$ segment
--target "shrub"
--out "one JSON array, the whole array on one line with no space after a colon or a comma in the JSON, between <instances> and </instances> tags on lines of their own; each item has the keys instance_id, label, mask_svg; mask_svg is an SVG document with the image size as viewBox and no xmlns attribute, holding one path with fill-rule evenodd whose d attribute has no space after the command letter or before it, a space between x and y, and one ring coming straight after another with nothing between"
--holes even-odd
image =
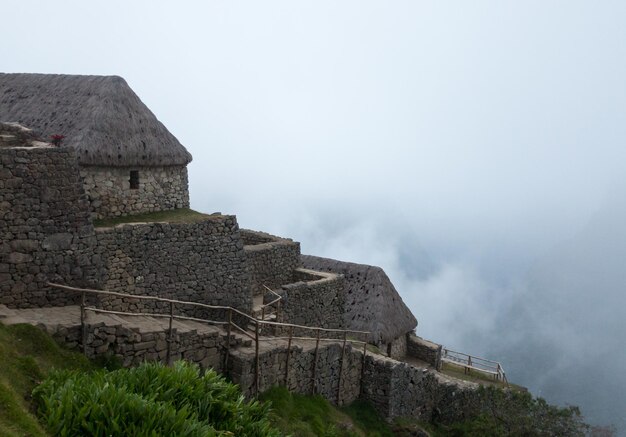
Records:
<instances>
[{"instance_id":1,"label":"shrub","mask_svg":"<svg viewBox=\"0 0 626 437\"><path fill-rule=\"evenodd\" d=\"M246 402L236 386L227 382L213 371L201 372L197 366L180 360L172 368L154 363L147 363L132 369L122 369L110 372L104 370L88 373L53 371L47 379L32 392L39 413L51 434L62 436L87 435L103 436L119 435L216 436L220 435L255 436L276 436L281 435L270 424L268 418L269 404L262 404L256 401Z\"/></svg>"},{"instance_id":2,"label":"shrub","mask_svg":"<svg viewBox=\"0 0 626 437\"><path fill-rule=\"evenodd\" d=\"M499 388L490 386L486 387L482 386L477 391L477 403L483 407L474 418L465 422L448 425L439 424L441 430L445 431L445 435L458 436L488 435L493 436L507 436L511 435L547 437L574 436L584 436L589 426L583 422L580 411L576 406L560 407L548 404L543 398L534 398L530 393L511 390L503 390Z\"/></svg>"}]
</instances>

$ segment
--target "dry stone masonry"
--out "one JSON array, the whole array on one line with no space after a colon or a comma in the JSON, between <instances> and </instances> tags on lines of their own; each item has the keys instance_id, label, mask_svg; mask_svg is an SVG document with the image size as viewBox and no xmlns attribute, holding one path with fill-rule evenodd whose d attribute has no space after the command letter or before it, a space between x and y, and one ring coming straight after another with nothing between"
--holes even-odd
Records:
<instances>
[{"instance_id":1,"label":"dry stone masonry","mask_svg":"<svg viewBox=\"0 0 626 437\"><path fill-rule=\"evenodd\" d=\"M189 201L186 165L191 162L192 157L182 144L164 126L139 98L122 78L115 76L98 76L43 74L12 74L0 73L0 120L15 121L31 128L44 138L58 136L61 146L74 150L95 219L188 207Z\"/></svg>"},{"instance_id":2,"label":"dry stone masonry","mask_svg":"<svg viewBox=\"0 0 626 437\"><path fill-rule=\"evenodd\" d=\"M119 225L113 228L100 228L96 231L98 246L95 251L103 260L102 288L111 291L163 297L172 299L233 307L248 312L252 310L252 300L246 259L235 216L214 215L199 223L186 224L152 223ZM129 310L131 303L119 299L109 299L109 305L122 310ZM144 308L153 304L144 302Z\"/></svg>"},{"instance_id":3,"label":"dry stone masonry","mask_svg":"<svg viewBox=\"0 0 626 437\"><path fill-rule=\"evenodd\" d=\"M440 369L441 365L442 345L431 342L413 334L411 334L406 337L406 342L407 348L406 355L417 359L427 363L436 369Z\"/></svg>"},{"instance_id":4,"label":"dry stone masonry","mask_svg":"<svg viewBox=\"0 0 626 437\"><path fill-rule=\"evenodd\" d=\"M84 179L84 185L95 219L129 215L189 207L188 180L187 168L183 166L153 167L102 167L86 166L81 168L81 175ZM131 172L135 172L137 185L134 189L131 185Z\"/></svg>"},{"instance_id":5,"label":"dry stone masonry","mask_svg":"<svg viewBox=\"0 0 626 437\"><path fill-rule=\"evenodd\" d=\"M362 353L356 350L348 342L343 357L343 366L341 362L342 346L338 343L324 344L319 347L316 357L314 343L308 342L294 343L289 352L289 365L287 369L287 348L284 342L277 342L263 347L259 360L260 367L259 392L262 392L276 385L281 385L296 393L305 394L319 394L339 405L351 403L359 397L361 388L360 384L362 361ZM243 393L249 396L255 394L255 357L252 349L241 348L232 352L228 371L233 381L239 385Z\"/></svg>"},{"instance_id":6,"label":"dry stone masonry","mask_svg":"<svg viewBox=\"0 0 626 437\"><path fill-rule=\"evenodd\" d=\"M278 292L282 297L281 304L281 321L299 325L338 329L344 328L343 311L345 304L345 295L344 278L340 275L325 273L304 269L296 269L293 273L294 282L283 286Z\"/></svg>"},{"instance_id":7,"label":"dry stone masonry","mask_svg":"<svg viewBox=\"0 0 626 437\"><path fill-rule=\"evenodd\" d=\"M300 253L300 244L291 240L278 237L266 233L248 230L241 230L242 237L250 271L251 282L254 293L262 293L266 287L274 288L292 282L293 270L301 266Z\"/></svg>"},{"instance_id":8,"label":"dry stone masonry","mask_svg":"<svg viewBox=\"0 0 626 437\"><path fill-rule=\"evenodd\" d=\"M469 412L481 408L477 403L480 398L475 394L479 384L453 379L448 377L431 368L421 368L376 355L367 356L363 374L361 398L370 402L380 414L389 419L400 417L410 417L429 422L434 419L444 423L450 423L462 420L470 416Z\"/></svg>"},{"instance_id":9,"label":"dry stone masonry","mask_svg":"<svg viewBox=\"0 0 626 437\"><path fill-rule=\"evenodd\" d=\"M17 307L63 305L76 302L77 296L56 291L46 286L47 281L65 282L77 285L93 286L97 281L100 265L100 258L95 252L96 240L77 165L72 151L44 146L0 148L0 303Z\"/></svg>"}]
</instances>

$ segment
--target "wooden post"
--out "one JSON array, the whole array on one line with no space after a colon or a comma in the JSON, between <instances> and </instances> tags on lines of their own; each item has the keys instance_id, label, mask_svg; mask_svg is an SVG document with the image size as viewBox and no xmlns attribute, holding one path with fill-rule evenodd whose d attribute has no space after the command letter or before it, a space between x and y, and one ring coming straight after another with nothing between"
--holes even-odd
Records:
<instances>
[{"instance_id":1,"label":"wooden post","mask_svg":"<svg viewBox=\"0 0 626 437\"><path fill-rule=\"evenodd\" d=\"M341 387L342 381L342 377L344 365L345 347L346 347L347 333L348 332L344 331L342 349L341 353L340 366L338 378L338 386L337 393L336 402L338 406L340 405Z\"/></svg>"},{"instance_id":2,"label":"wooden post","mask_svg":"<svg viewBox=\"0 0 626 437\"><path fill-rule=\"evenodd\" d=\"M171 346L173 339L173 323L174 303L170 301L170 312L168 332L167 347L167 352L166 363L169 367L171 364Z\"/></svg>"},{"instance_id":3,"label":"wooden post","mask_svg":"<svg viewBox=\"0 0 626 437\"><path fill-rule=\"evenodd\" d=\"M259 321L255 319L255 396L258 396L259 392Z\"/></svg>"},{"instance_id":4,"label":"wooden post","mask_svg":"<svg viewBox=\"0 0 626 437\"><path fill-rule=\"evenodd\" d=\"M312 375L311 394L315 394L316 390L316 372L318 356L320 339L320 330L316 328L317 334L316 339L316 343L314 357L312 373Z\"/></svg>"},{"instance_id":5,"label":"wooden post","mask_svg":"<svg viewBox=\"0 0 626 437\"><path fill-rule=\"evenodd\" d=\"M470 372L470 368L472 365L471 356L468 356L468 368L467 366L464 373L469 374Z\"/></svg>"},{"instance_id":6,"label":"wooden post","mask_svg":"<svg viewBox=\"0 0 626 437\"><path fill-rule=\"evenodd\" d=\"M230 348L231 340L232 318L232 308L229 308L228 313L228 319L226 347L226 351L224 365L224 374L227 374L228 370L228 364Z\"/></svg>"},{"instance_id":7,"label":"wooden post","mask_svg":"<svg viewBox=\"0 0 626 437\"><path fill-rule=\"evenodd\" d=\"M290 326L288 343L287 350L286 364L285 375L285 386L288 390L289 388L289 372L290 356L291 346L293 334L293 326Z\"/></svg>"},{"instance_id":8,"label":"wooden post","mask_svg":"<svg viewBox=\"0 0 626 437\"><path fill-rule=\"evenodd\" d=\"M364 374L365 368L366 357L367 349L367 337L365 341L364 340L363 353L362 361L361 378L361 387L363 387L363 383L362 382Z\"/></svg>"},{"instance_id":9,"label":"wooden post","mask_svg":"<svg viewBox=\"0 0 626 437\"><path fill-rule=\"evenodd\" d=\"M85 304L86 294L83 289L81 297L81 311L80 318L81 326L82 346L83 354L87 357L86 348L87 336L85 318L86 318L85 309Z\"/></svg>"}]
</instances>

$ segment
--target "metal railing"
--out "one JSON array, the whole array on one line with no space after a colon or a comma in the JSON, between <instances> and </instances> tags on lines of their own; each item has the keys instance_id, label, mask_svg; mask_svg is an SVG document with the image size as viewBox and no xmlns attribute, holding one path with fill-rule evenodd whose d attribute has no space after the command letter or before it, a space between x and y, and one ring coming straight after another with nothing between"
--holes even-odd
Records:
<instances>
[{"instance_id":1,"label":"metal railing","mask_svg":"<svg viewBox=\"0 0 626 437\"><path fill-rule=\"evenodd\" d=\"M315 341L315 347L311 381L311 394L316 393L316 379L318 355L320 342L342 342L342 347L337 395L337 403L340 402L341 385L344 367L344 360L347 343L362 345L363 354L362 359L361 378L365 365L365 360L367 353L367 340L363 341L353 338L350 334L362 335L367 339L371 332L365 331L325 328L261 320L233 307L214 305L150 296L129 294L110 291L80 288L52 283L47 284L52 287L68 291L81 293L80 310L80 318L83 354L86 355L87 337L86 312L90 311L98 313L121 315L169 318L166 359L168 366L171 362L171 345L174 339L173 334L173 319L186 320L224 326L227 331L227 336L224 369L228 368L232 331L234 329L255 342L255 378L254 382L255 396L259 393L260 370L259 365L259 342L281 339L288 340L284 381L285 386L289 387L289 364L293 340ZM119 297L131 300L139 300L169 303L169 310L167 314L159 313L106 310L87 305L86 298L88 294ZM212 320L175 314L175 305L182 305L213 310L222 310L226 315L225 320ZM262 325L280 328L279 332L288 331L288 336L267 336L261 339L260 330ZM233 316L246 321L254 327L252 333L238 325L235 321ZM314 332L313 336L302 336L294 335L294 329ZM321 333L340 333L339 338L333 337L322 337Z\"/></svg>"},{"instance_id":2,"label":"metal railing","mask_svg":"<svg viewBox=\"0 0 626 437\"><path fill-rule=\"evenodd\" d=\"M464 373L469 374L470 370L474 370L485 374L493 376L495 380L503 382L508 385L507 378L501 363L483 358L474 356L444 348L442 351L441 361L450 363L464 368Z\"/></svg>"}]
</instances>

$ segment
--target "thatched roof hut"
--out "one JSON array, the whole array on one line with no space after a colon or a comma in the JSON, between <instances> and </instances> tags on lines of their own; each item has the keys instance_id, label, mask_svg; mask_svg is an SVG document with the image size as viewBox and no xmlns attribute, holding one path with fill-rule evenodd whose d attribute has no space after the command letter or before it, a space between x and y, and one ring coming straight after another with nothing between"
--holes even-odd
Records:
<instances>
[{"instance_id":1,"label":"thatched roof hut","mask_svg":"<svg viewBox=\"0 0 626 437\"><path fill-rule=\"evenodd\" d=\"M416 328L417 320L405 304L392 283L381 267L353 263L306 255L302 255L303 266L308 269L331 272L344 275L347 289L344 316L345 325L347 329L363 330L373 332L370 341L377 344L388 343L402 336Z\"/></svg>"},{"instance_id":2,"label":"thatched roof hut","mask_svg":"<svg viewBox=\"0 0 626 437\"><path fill-rule=\"evenodd\" d=\"M55 134L64 135L63 145L76 148L79 163L84 166L124 167L139 166L184 166L192 160L190 153L164 126L138 97L120 76L61 75L47 74L0 74L0 121L16 122L34 129L44 140Z\"/></svg>"},{"instance_id":3,"label":"thatched roof hut","mask_svg":"<svg viewBox=\"0 0 626 437\"><path fill-rule=\"evenodd\" d=\"M102 218L189 207L187 164L192 160L191 155L142 102L122 78L114 76L55 75L49 74L0 74L0 121L20 123L32 129L45 141L54 136L53 143L75 149L85 191L90 202L94 218Z\"/></svg>"}]
</instances>

